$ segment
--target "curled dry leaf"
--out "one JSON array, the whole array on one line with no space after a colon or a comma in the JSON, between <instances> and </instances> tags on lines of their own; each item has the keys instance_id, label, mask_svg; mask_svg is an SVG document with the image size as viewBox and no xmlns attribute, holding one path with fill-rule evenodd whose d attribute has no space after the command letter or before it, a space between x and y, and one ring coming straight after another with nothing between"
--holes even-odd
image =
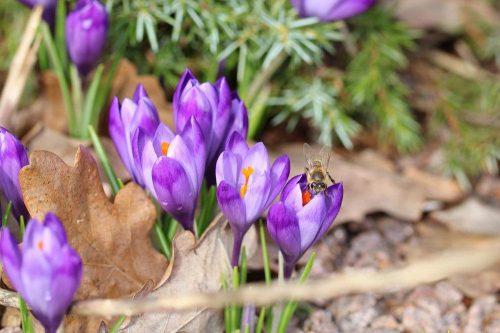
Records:
<instances>
[{"instance_id":1,"label":"curled dry leaf","mask_svg":"<svg viewBox=\"0 0 500 333\"><path fill-rule=\"evenodd\" d=\"M25 203L31 216L41 219L49 211L54 212L64 224L70 244L79 252L84 264L84 274L81 286L75 298L79 300L94 297L116 298L131 295L139 291L149 279L158 282L164 273L167 266L165 258L154 249L148 235L156 216L155 207L142 189L134 183L127 184L116 196L114 203L110 202L104 192L99 177L96 163L88 148L80 147L73 167L67 165L55 154L45 151L34 151L30 157L30 164L21 170L19 177ZM84 322L71 317L66 323L67 332L96 331L100 321Z\"/></svg>"},{"instance_id":2,"label":"curled dry leaf","mask_svg":"<svg viewBox=\"0 0 500 333\"><path fill-rule=\"evenodd\" d=\"M165 298L199 292L215 291L220 289L222 276L228 277L231 270L228 255L228 250L232 244L231 233L221 217L216 219L198 242L190 232L183 232L174 239L174 255L163 281L156 290L147 296L150 297ZM122 333L141 332L223 332L223 323L219 312L203 308L190 311L162 313L148 313L132 319L129 325L122 329ZM244 244L249 258L256 252L257 234L252 227L245 237Z\"/></svg>"}]
</instances>

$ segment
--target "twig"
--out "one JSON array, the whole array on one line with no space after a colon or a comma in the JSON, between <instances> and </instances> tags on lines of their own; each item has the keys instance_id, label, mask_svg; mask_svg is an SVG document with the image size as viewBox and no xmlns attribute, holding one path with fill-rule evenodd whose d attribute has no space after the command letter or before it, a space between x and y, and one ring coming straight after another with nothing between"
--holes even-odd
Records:
<instances>
[{"instance_id":1,"label":"twig","mask_svg":"<svg viewBox=\"0 0 500 333\"><path fill-rule=\"evenodd\" d=\"M237 290L205 293L188 294L165 298L158 298L148 297L132 299L110 299L92 300L77 302L70 312L85 315L113 316L118 315L135 315L148 312L157 312L193 309L202 307L206 308L219 309L229 305L240 304L264 305L292 299L299 300L325 299L348 294L372 291L383 292L389 292L422 284L429 283L460 274L473 273L483 270L500 261L500 238L492 241L485 241L479 246L457 250L450 250L409 264L402 268L380 272L373 272L359 271L332 275L326 278L302 284L297 282L281 284L273 283L268 286L261 284L250 284Z\"/></svg>"},{"instance_id":2,"label":"twig","mask_svg":"<svg viewBox=\"0 0 500 333\"><path fill-rule=\"evenodd\" d=\"M37 52L40 42L40 37L37 33L41 20L43 10L42 6L37 6L32 11L18 48L12 61L6 82L0 98L0 124L3 126L7 125L12 113L17 107L25 85L28 76L35 62Z\"/></svg>"}]
</instances>

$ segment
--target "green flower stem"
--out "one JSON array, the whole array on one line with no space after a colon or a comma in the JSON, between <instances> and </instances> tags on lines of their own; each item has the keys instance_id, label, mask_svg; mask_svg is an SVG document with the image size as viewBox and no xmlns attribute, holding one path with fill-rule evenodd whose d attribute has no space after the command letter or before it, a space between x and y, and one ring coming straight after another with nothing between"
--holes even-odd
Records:
<instances>
[{"instance_id":1,"label":"green flower stem","mask_svg":"<svg viewBox=\"0 0 500 333\"><path fill-rule=\"evenodd\" d=\"M62 94L66 112L68 120L69 134L74 137L78 136L77 122L72 102L67 80L65 76L64 69L58 54L52 38L50 30L47 24L43 23L41 27L44 41L47 50L58 79Z\"/></svg>"},{"instance_id":2,"label":"green flower stem","mask_svg":"<svg viewBox=\"0 0 500 333\"><path fill-rule=\"evenodd\" d=\"M118 330L125 320L126 318L126 316L122 315L117 319L111 328L108 333L114 333L118 332Z\"/></svg>"},{"instance_id":3,"label":"green flower stem","mask_svg":"<svg viewBox=\"0 0 500 333\"><path fill-rule=\"evenodd\" d=\"M170 244L172 244L173 240L174 237L177 231L178 225L179 225L177 221L172 218L168 215L165 215L169 218L165 221L166 227L166 237Z\"/></svg>"},{"instance_id":4,"label":"green flower stem","mask_svg":"<svg viewBox=\"0 0 500 333\"><path fill-rule=\"evenodd\" d=\"M110 163L106 153L93 127L89 125L88 131L95 150L99 159L101 166L102 166L110 184L114 195L118 194L117 193L123 185L117 178L115 173Z\"/></svg>"},{"instance_id":5,"label":"green flower stem","mask_svg":"<svg viewBox=\"0 0 500 333\"><path fill-rule=\"evenodd\" d=\"M66 1L58 1L57 4L56 15L55 38L56 49L58 53L61 64L64 70L67 68L68 60L66 49L65 31L66 11Z\"/></svg>"},{"instance_id":6,"label":"green flower stem","mask_svg":"<svg viewBox=\"0 0 500 333\"><path fill-rule=\"evenodd\" d=\"M235 331L238 327L238 323L240 322L239 317L239 306L235 305L231 306L231 326ZM239 271L238 267L234 267L232 276L233 288L235 290L239 288Z\"/></svg>"},{"instance_id":7,"label":"green flower stem","mask_svg":"<svg viewBox=\"0 0 500 333\"><path fill-rule=\"evenodd\" d=\"M9 216L11 211L12 205L12 201L9 201L6 208L5 212L3 213L2 220L2 227L5 227L7 224Z\"/></svg>"},{"instance_id":8,"label":"green flower stem","mask_svg":"<svg viewBox=\"0 0 500 333\"><path fill-rule=\"evenodd\" d=\"M157 221L154 225L154 229L155 233L159 240L161 249L164 255L169 259L171 258L172 254L171 247L163 230L161 226L160 221Z\"/></svg>"},{"instance_id":9,"label":"green flower stem","mask_svg":"<svg viewBox=\"0 0 500 333\"><path fill-rule=\"evenodd\" d=\"M239 285L243 285L246 283L247 277L247 260L246 249L243 245L242 249L241 262L241 268L240 281Z\"/></svg>"},{"instance_id":10,"label":"green flower stem","mask_svg":"<svg viewBox=\"0 0 500 333\"><path fill-rule=\"evenodd\" d=\"M278 328L278 333L286 333L287 326L293 315L297 307L298 302L294 301L289 301L286 305L284 310L281 316ZM299 279L300 283L304 283L308 278L312 269L313 264L315 259L315 252L309 258L307 263Z\"/></svg>"},{"instance_id":11,"label":"green flower stem","mask_svg":"<svg viewBox=\"0 0 500 333\"><path fill-rule=\"evenodd\" d=\"M265 282L268 286L271 282L271 274L269 257L267 249L267 245L264 227L263 221L259 219L259 231L261 244L262 252L264 267ZM268 307L262 307L259 316L255 332L258 333L262 332L267 313ZM268 319L269 325L271 325L270 321L273 319L270 316Z\"/></svg>"},{"instance_id":12,"label":"green flower stem","mask_svg":"<svg viewBox=\"0 0 500 333\"><path fill-rule=\"evenodd\" d=\"M20 226L20 234L21 238L23 238L25 230L25 222L23 214L22 216L21 214L19 222Z\"/></svg>"},{"instance_id":13,"label":"green flower stem","mask_svg":"<svg viewBox=\"0 0 500 333\"><path fill-rule=\"evenodd\" d=\"M19 296L19 307L21 315L21 323L22 331L25 333L33 333L33 327L28 308L26 304L23 299Z\"/></svg>"},{"instance_id":14,"label":"green flower stem","mask_svg":"<svg viewBox=\"0 0 500 333\"><path fill-rule=\"evenodd\" d=\"M206 182L203 182L200 199L200 204L201 208L200 213L196 221L196 228L198 239L210 224L214 214L215 208L216 195L216 191L215 186L211 186L211 187L207 189Z\"/></svg>"},{"instance_id":15,"label":"green flower stem","mask_svg":"<svg viewBox=\"0 0 500 333\"><path fill-rule=\"evenodd\" d=\"M96 113L97 115L100 113L100 109L96 108L96 96L98 92L99 85L102 77L104 67L101 63L97 68L95 72L92 80L87 94L85 100L83 111L82 127L81 136L83 139L87 139L89 135L89 132L85 130L91 125L91 119L99 117L92 114Z\"/></svg>"},{"instance_id":16,"label":"green flower stem","mask_svg":"<svg viewBox=\"0 0 500 333\"><path fill-rule=\"evenodd\" d=\"M262 220L259 220L259 228L262 251L262 252L264 267L265 280L266 284L270 284L271 280L271 274L269 257L267 249L267 244L265 234L264 226Z\"/></svg>"},{"instance_id":17,"label":"green flower stem","mask_svg":"<svg viewBox=\"0 0 500 333\"><path fill-rule=\"evenodd\" d=\"M40 44L37 54L38 58L38 64L41 71L45 71L49 69L49 61L47 57L47 52L45 47L44 44Z\"/></svg>"},{"instance_id":18,"label":"green flower stem","mask_svg":"<svg viewBox=\"0 0 500 333\"><path fill-rule=\"evenodd\" d=\"M71 64L70 68L70 72L71 90L75 115L77 118L77 122L81 117L82 113L83 101L82 87L80 78L77 70L75 66ZM82 132L84 131L79 131Z\"/></svg>"},{"instance_id":19,"label":"green flower stem","mask_svg":"<svg viewBox=\"0 0 500 333\"><path fill-rule=\"evenodd\" d=\"M228 306L224 308L224 314L225 328L225 332L228 333L232 333L232 329L231 324L232 324L231 319L231 307L228 307ZM224 290L228 290L226 279L224 275L225 274L221 274L221 279L222 289Z\"/></svg>"}]
</instances>

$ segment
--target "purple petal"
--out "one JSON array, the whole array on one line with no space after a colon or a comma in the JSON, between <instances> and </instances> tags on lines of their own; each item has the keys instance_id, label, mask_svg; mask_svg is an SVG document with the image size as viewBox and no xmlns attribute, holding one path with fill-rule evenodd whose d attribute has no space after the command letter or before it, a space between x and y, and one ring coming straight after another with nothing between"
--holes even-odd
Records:
<instances>
[{"instance_id":1,"label":"purple petal","mask_svg":"<svg viewBox=\"0 0 500 333\"><path fill-rule=\"evenodd\" d=\"M193 151L191 151L185 143L181 136L176 136L172 141L168 150L167 157L171 158L175 160L180 163L185 172L188 177L191 189L197 189L199 184L201 187L201 183L198 179L197 171L193 162Z\"/></svg>"},{"instance_id":2,"label":"purple petal","mask_svg":"<svg viewBox=\"0 0 500 333\"><path fill-rule=\"evenodd\" d=\"M181 135L191 152L191 163L195 162L194 163L196 171L197 177L197 184L195 188L200 188L205 170L206 154L206 148L202 130L201 129L196 120L192 117L185 127Z\"/></svg>"},{"instance_id":3,"label":"purple petal","mask_svg":"<svg viewBox=\"0 0 500 333\"><path fill-rule=\"evenodd\" d=\"M225 150L231 151L232 153L243 157L246 156L249 150L248 144L246 143L246 139L238 132L233 132L230 137L229 139Z\"/></svg>"},{"instance_id":4,"label":"purple petal","mask_svg":"<svg viewBox=\"0 0 500 333\"><path fill-rule=\"evenodd\" d=\"M282 201L288 206L292 208L297 212L303 208L303 194L299 183L294 185L296 186L290 187L286 190L288 191L286 196L284 200L282 197Z\"/></svg>"},{"instance_id":5,"label":"purple petal","mask_svg":"<svg viewBox=\"0 0 500 333\"><path fill-rule=\"evenodd\" d=\"M240 133L245 139L248 131L248 114L247 109L244 103L240 99L237 93L233 92L232 97L231 113L233 118L229 129L227 133L228 139L232 133L236 131Z\"/></svg>"},{"instance_id":6,"label":"purple petal","mask_svg":"<svg viewBox=\"0 0 500 333\"><path fill-rule=\"evenodd\" d=\"M306 175L304 174L299 174L290 179L287 183L283 189L281 196L281 200L283 201L287 199L287 198L294 189L297 184L306 182Z\"/></svg>"},{"instance_id":7,"label":"purple petal","mask_svg":"<svg viewBox=\"0 0 500 333\"><path fill-rule=\"evenodd\" d=\"M269 156L265 147L262 142L258 142L249 150L243 162L243 167L251 166L253 169L260 170L266 173L269 172L270 168Z\"/></svg>"},{"instance_id":8,"label":"purple petal","mask_svg":"<svg viewBox=\"0 0 500 333\"><path fill-rule=\"evenodd\" d=\"M153 166L152 173L153 183L157 199L164 210L166 211L175 219L187 230L193 231L194 214L196 206L198 193L191 187L190 181L184 169L180 163L172 158L164 157L160 157Z\"/></svg>"},{"instance_id":9,"label":"purple petal","mask_svg":"<svg viewBox=\"0 0 500 333\"><path fill-rule=\"evenodd\" d=\"M133 97L133 101L137 104L138 104L140 99L145 98L149 98L149 96L147 93L147 92L142 84L138 84L134 92Z\"/></svg>"},{"instance_id":10,"label":"purple petal","mask_svg":"<svg viewBox=\"0 0 500 333\"><path fill-rule=\"evenodd\" d=\"M294 210L281 202L279 202L272 205L269 210L267 217L267 226L269 234L274 241L278 246L283 254L286 261L293 263L298 260L301 253L301 245L300 247L301 237L299 227L299 222Z\"/></svg>"},{"instance_id":11,"label":"purple petal","mask_svg":"<svg viewBox=\"0 0 500 333\"><path fill-rule=\"evenodd\" d=\"M234 230L236 234L243 234L248 227L246 221L246 217L245 208L242 200L240 196L239 191L224 181L223 181L218 185L216 194L220 209L224 215L228 220L231 226Z\"/></svg>"},{"instance_id":12,"label":"purple petal","mask_svg":"<svg viewBox=\"0 0 500 333\"><path fill-rule=\"evenodd\" d=\"M234 154L229 151L224 151L220 156L217 162L216 172L217 186L223 181L234 187L238 187L238 182L240 175L239 171L241 170L241 157Z\"/></svg>"},{"instance_id":13,"label":"purple petal","mask_svg":"<svg viewBox=\"0 0 500 333\"><path fill-rule=\"evenodd\" d=\"M191 117L194 117L198 123L204 134L205 142L208 147L211 145L212 111L212 106L210 100L208 100L204 92L200 88L200 86L194 86L194 87L184 92L180 98L179 104L180 103L176 121L176 129L178 133L181 133Z\"/></svg>"},{"instance_id":14,"label":"purple petal","mask_svg":"<svg viewBox=\"0 0 500 333\"><path fill-rule=\"evenodd\" d=\"M124 165L129 172L131 171L130 165L127 147L125 140L125 130L120 111L121 107L118 98L114 97L110 107L109 116L109 132L112 140Z\"/></svg>"},{"instance_id":15,"label":"purple petal","mask_svg":"<svg viewBox=\"0 0 500 333\"><path fill-rule=\"evenodd\" d=\"M157 197L154 186L152 175L152 170L154 165L158 159L158 155L157 155L153 146L153 142L146 139L143 147L141 159L141 163L142 175L144 182L145 187L148 189L153 196Z\"/></svg>"},{"instance_id":16,"label":"purple petal","mask_svg":"<svg viewBox=\"0 0 500 333\"><path fill-rule=\"evenodd\" d=\"M162 155L162 147L163 143L170 143L174 139L175 135L170 129L168 126L163 123L160 123L155 132L153 140L154 149L155 149L157 155L160 156Z\"/></svg>"},{"instance_id":17,"label":"purple petal","mask_svg":"<svg viewBox=\"0 0 500 333\"><path fill-rule=\"evenodd\" d=\"M228 128L228 123L231 117L230 108L231 110L231 92L226 80L223 78L216 83L217 98L218 102L212 113L213 117L212 122L213 126L212 131L213 138L212 139L210 150L207 154L207 160L209 164L213 163L223 149L226 139Z\"/></svg>"},{"instance_id":18,"label":"purple petal","mask_svg":"<svg viewBox=\"0 0 500 333\"><path fill-rule=\"evenodd\" d=\"M43 223L44 226L50 230L53 235L57 238L60 244L64 244L67 243L67 238L66 233L62 224L58 217L53 213L52 212L48 212L45 217Z\"/></svg>"},{"instance_id":19,"label":"purple petal","mask_svg":"<svg viewBox=\"0 0 500 333\"><path fill-rule=\"evenodd\" d=\"M145 132L145 133L152 136L155 132L160 122L158 113L152 101L147 98L140 99L131 122L130 129L130 134L132 134L135 129L141 127Z\"/></svg>"},{"instance_id":20,"label":"purple petal","mask_svg":"<svg viewBox=\"0 0 500 333\"><path fill-rule=\"evenodd\" d=\"M302 17L316 17L322 21L333 21L345 19L359 14L367 10L375 4L376 0L291 0L292 5L293 5Z\"/></svg>"},{"instance_id":21,"label":"purple petal","mask_svg":"<svg viewBox=\"0 0 500 333\"><path fill-rule=\"evenodd\" d=\"M174 121L177 125L178 114L180 105L180 99L183 92L186 87L187 84L192 80L196 80L195 76L192 73L189 68L186 68L177 85L174 93L173 100ZM176 126L177 130L178 129L180 128Z\"/></svg>"},{"instance_id":22,"label":"purple petal","mask_svg":"<svg viewBox=\"0 0 500 333\"><path fill-rule=\"evenodd\" d=\"M271 169L271 182L270 186L271 190L269 197L267 201L266 206L270 205L281 191L283 188L288 178L290 171L290 161L288 155L282 155L276 159Z\"/></svg>"},{"instance_id":23,"label":"purple petal","mask_svg":"<svg viewBox=\"0 0 500 333\"><path fill-rule=\"evenodd\" d=\"M301 239L301 247L304 252L312 245L316 238L326 217L326 205L323 192L314 196L314 198L299 211L298 210L297 215L299 220L299 224Z\"/></svg>"},{"instance_id":24,"label":"purple petal","mask_svg":"<svg viewBox=\"0 0 500 333\"><path fill-rule=\"evenodd\" d=\"M247 224L253 224L261 216L266 208L267 199L269 196L270 186L270 180L268 175L262 172L255 170L253 174L249 178L246 194L243 199L245 205Z\"/></svg>"},{"instance_id":25,"label":"purple petal","mask_svg":"<svg viewBox=\"0 0 500 333\"><path fill-rule=\"evenodd\" d=\"M22 261L21 253L18 246L17 242L7 228L2 228L0 235L0 257L3 267L3 269L7 275L13 286L18 292L22 293L23 291L22 284L20 278L20 272Z\"/></svg>"},{"instance_id":26,"label":"purple petal","mask_svg":"<svg viewBox=\"0 0 500 333\"><path fill-rule=\"evenodd\" d=\"M328 230L333 223L340 210L343 198L343 183L337 183L327 188L325 192L325 200L327 212L325 218L317 235L314 242L318 241Z\"/></svg>"}]
</instances>

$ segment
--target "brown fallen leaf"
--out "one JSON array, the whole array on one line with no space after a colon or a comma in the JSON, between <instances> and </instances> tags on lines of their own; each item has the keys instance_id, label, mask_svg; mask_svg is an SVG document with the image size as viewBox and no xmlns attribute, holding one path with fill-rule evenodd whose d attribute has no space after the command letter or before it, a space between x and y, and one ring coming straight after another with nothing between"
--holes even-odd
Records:
<instances>
[{"instance_id":1,"label":"brown fallen leaf","mask_svg":"<svg viewBox=\"0 0 500 333\"><path fill-rule=\"evenodd\" d=\"M485 1L455 0L442 0L438 1L432 0L421 0L417 1L411 0L386 0L386 2L396 2L396 16L412 28L421 29L434 29L453 33L463 29L467 26L473 24L477 24L478 21L489 24L496 24L499 17L492 4L489 4Z\"/></svg>"},{"instance_id":2,"label":"brown fallen leaf","mask_svg":"<svg viewBox=\"0 0 500 333\"><path fill-rule=\"evenodd\" d=\"M73 138L52 129L39 123L29 132L23 137L22 141L29 151L42 150L51 151L57 155L67 164L73 163L75 154L80 145L90 147L92 143L88 140L81 140ZM119 178L125 183L131 178L124 166L111 140L106 137L100 137L101 142L105 150L112 167L117 177ZM100 172L102 181L107 181L107 180L103 172ZM92 151L94 157L97 155Z\"/></svg>"},{"instance_id":3,"label":"brown fallen leaf","mask_svg":"<svg viewBox=\"0 0 500 333\"><path fill-rule=\"evenodd\" d=\"M500 235L500 209L483 203L477 199L473 198L469 198L458 206L442 211L433 212L430 217L444 224L452 230L467 233L481 235L488 235L492 236L496 235Z\"/></svg>"},{"instance_id":4,"label":"brown fallen leaf","mask_svg":"<svg viewBox=\"0 0 500 333\"><path fill-rule=\"evenodd\" d=\"M111 298L128 296L138 292L150 279L157 283L164 273L167 266L165 258L154 249L148 235L155 220L155 207L142 189L134 183L127 184L116 196L114 203L110 202L104 193L99 177L96 163L88 148L80 147L76 155L74 167L67 166L56 154L45 151L34 151L30 157L30 164L21 170L19 177L25 203L31 216L42 219L47 212L54 212L64 224L70 244L79 252L84 264L84 274L81 285L76 296L77 300L99 297ZM98 320L87 323L70 316L66 322L67 332L95 332L99 324Z\"/></svg>"},{"instance_id":5,"label":"brown fallen leaf","mask_svg":"<svg viewBox=\"0 0 500 333\"><path fill-rule=\"evenodd\" d=\"M116 96L121 100L132 97L137 84L142 84L159 112L160 120L166 124L172 129L174 129L172 107L170 103L168 103L163 89L160 84L157 77L150 75L138 75L136 66L126 59L122 59L119 64L113 81L110 97Z\"/></svg>"},{"instance_id":6,"label":"brown fallen leaf","mask_svg":"<svg viewBox=\"0 0 500 333\"><path fill-rule=\"evenodd\" d=\"M434 183L436 177L422 172L409 171L403 174L399 173L386 162L366 163L375 160L373 156L367 155L360 159L352 161L338 155L333 155L330 161L329 170L335 180L344 182L344 199L341 211L334 225L351 221L358 222L362 221L367 214L378 212L384 212L396 218L408 221L416 221L421 218L426 200L437 200L445 202L452 202L458 200L463 194L459 187L451 181L443 180ZM302 145L298 144L280 145L272 154L276 156L285 153L290 156L291 164L291 176L304 172L305 160Z\"/></svg>"},{"instance_id":7,"label":"brown fallen leaf","mask_svg":"<svg viewBox=\"0 0 500 333\"><path fill-rule=\"evenodd\" d=\"M176 236L174 243L174 255L163 281L156 290L149 294L148 297L167 297L186 294L186 293L215 291L220 289L222 276L228 277L231 270L229 260L228 251L232 243L232 238L227 224L223 222L223 218L216 218L202 238L197 243L191 232L184 232ZM125 333L140 332L223 332L223 323L219 312L202 308L191 311L160 313L148 313L132 319L130 323L119 332ZM251 228L245 237L244 245L250 258L256 252L257 236L255 229Z\"/></svg>"}]
</instances>

